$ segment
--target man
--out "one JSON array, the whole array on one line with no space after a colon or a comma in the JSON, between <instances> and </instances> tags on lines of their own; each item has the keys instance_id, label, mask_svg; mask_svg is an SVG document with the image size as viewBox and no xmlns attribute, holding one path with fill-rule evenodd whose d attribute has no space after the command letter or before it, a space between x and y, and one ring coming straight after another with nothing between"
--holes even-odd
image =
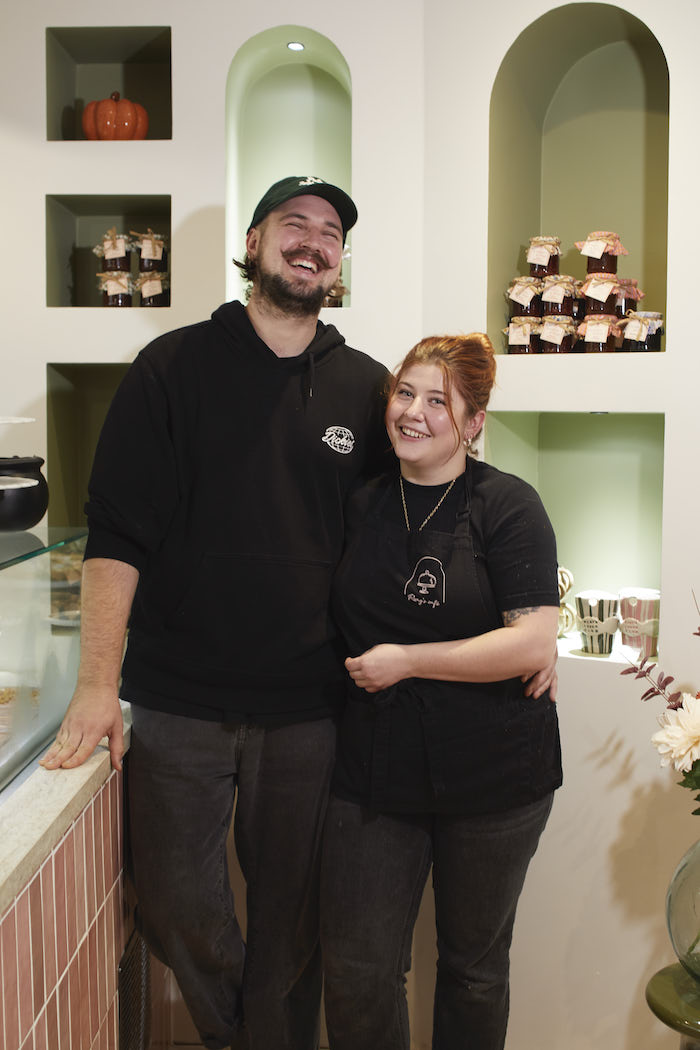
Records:
<instances>
[{"instance_id":1,"label":"man","mask_svg":"<svg viewBox=\"0 0 700 1050\"><path fill-rule=\"evenodd\" d=\"M81 662L75 694L44 766L50 769L80 765L106 733L114 767L121 768L123 741L118 695L132 703L133 727L128 773L131 852L140 926L153 952L173 969L203 1043L214 1050L237 1040L242 1015L251 1050L316 1050L321 976L318 940L318 860L335 740L335 717L344 689L342 655L328 615L331 576L342 549L344 497L357 478L378 468L388 446L383 421L384 366L346 345L336 329L317 320L325 296L339 278L345 237L357 218L356 206L342 190L316 178L294 178L273 184L257 206L247 235L244 271L253 284L248 303L226 303L208 321L161 336L139 354L115 396L98 443L87 502L89 532L83 576ZM236 923L226 864L225 844L236 793L235 844L247 885L247 946ZM122 667L127 622L130 637Z\"/></svg>"}]
</instances>

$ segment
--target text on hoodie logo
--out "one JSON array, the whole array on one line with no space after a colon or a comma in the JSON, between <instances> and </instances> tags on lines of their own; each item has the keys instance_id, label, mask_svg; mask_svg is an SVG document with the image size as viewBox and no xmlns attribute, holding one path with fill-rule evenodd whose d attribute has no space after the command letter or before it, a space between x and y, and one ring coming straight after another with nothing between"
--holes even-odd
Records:
<instances>
[{"instance_id":1,"label":"text on hoodie logo","mask_svg":"<svg viewBox=\"0 0 700 1050\"><path fill-rule=\"evenodd\" d=\"M342 454L348 454L353 450L355 441L354 436L350 430L343 426L335 425L327 428L321 440L335 451Z\"/></svg>"}]
</instances>

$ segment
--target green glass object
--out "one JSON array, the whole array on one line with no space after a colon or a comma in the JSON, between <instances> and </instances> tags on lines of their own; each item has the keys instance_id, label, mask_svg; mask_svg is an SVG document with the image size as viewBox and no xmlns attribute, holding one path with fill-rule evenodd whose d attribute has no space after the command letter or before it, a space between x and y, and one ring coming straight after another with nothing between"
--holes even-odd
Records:
<instances>
[{"instance_id":1,"label":"green glass object","mask_svg":"<svg viewBox=\"0 0 700 1050\"><path fill-rule=\"evenodd\" d=\"M690 975L700 982L700 841L697 841L685 854L678 865L670 882L666 897L666 916L668 929L671 941L679 961Z\"/></svg>"}]
</instances>

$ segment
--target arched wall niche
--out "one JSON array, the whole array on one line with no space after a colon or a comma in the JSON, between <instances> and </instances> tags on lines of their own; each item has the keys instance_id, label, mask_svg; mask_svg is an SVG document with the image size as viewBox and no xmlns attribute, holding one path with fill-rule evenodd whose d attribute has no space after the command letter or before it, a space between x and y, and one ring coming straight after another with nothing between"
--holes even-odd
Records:
<instances>
[{"instance_id":1,"label":"arched wall niche","mask_svg":"<svg viewBox=\"0 0 700 1050\"><path fill-rule=\"evenodd\" d=\"M506 320L505 290L515 274L527 274L526 251L531 236L541 233L559 236L562 242L561 272L583 277L585 262L572 244L594 229L616 230L630 254L619 261L620 275L637 278L646 295L640 308L665 312L668 202L668 67L660 44L645 24L619 6L595 3L573 3L553 9L524 30L506 53L493 85L490 110L489 181L488 329L497 348L505 348L501 332Z\"/></svg>"},{"instance_id":2,"label":"arched wall niche","mask_svg":"<svg viewBox=\"0 0 700 1050\"><path fill-rule=\"evenodd\" d=\"M237 52L230 66L226 89L226 217L227 299L241 297L244 285L230 259L243 257L246 230L257 201L271 184L288 175L315 175L351 191L351 146L352 134L351 81L349 68L342 54L328 38L308 28L296 25L281 25L254 35ZM304 51L292 51L286 46L291 40L304 43ZM343 282L349 286L349 260L343 266Z\"/></svg>"}]
</instances>

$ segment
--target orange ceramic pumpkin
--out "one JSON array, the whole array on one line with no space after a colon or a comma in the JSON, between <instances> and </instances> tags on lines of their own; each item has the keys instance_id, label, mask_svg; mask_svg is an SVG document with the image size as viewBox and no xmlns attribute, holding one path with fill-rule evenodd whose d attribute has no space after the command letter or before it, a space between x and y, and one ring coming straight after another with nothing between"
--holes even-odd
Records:
<instances>
[{"instance_id":1,"label":"orange ceramic pumpkin","mask_svg":"<svg viewBox=\"0 0 700 1050\"><path fill-rule=\"evenodd\" d=\"M119 92L113 92L109 99L88 102L83 112L82 125L86 138L90 140L119 140L144 139L148 130L148 116L144 106L126 99L121 99Z\"/></svg>"}]
</instances>

